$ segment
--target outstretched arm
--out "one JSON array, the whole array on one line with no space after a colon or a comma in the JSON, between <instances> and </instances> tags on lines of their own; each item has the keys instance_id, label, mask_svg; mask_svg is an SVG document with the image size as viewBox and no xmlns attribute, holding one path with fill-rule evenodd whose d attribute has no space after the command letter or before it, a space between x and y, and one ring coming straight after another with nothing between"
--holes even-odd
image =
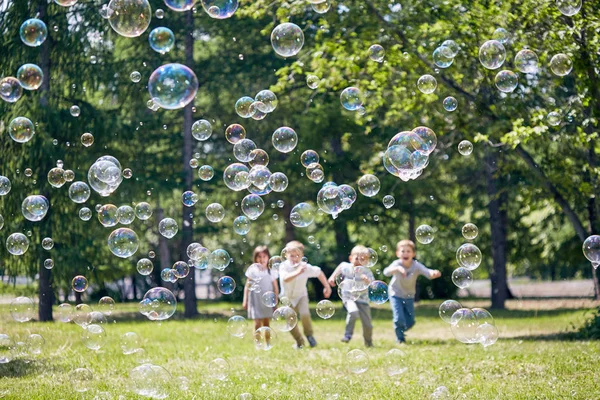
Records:
<instances>
[{"instance_id":1,"label":"outstretched arm","mask_svg":"<svg viewBox=\"0 0 600 400\"><path fill-rule=\"evenodd\" d=\"M249 281L244 285L243 300L243 308L246 309L248 308L248 299L249 285Z\"/></svg>"},{"instance_id":2,"label":"outstretched arm","mask_svg":"<svg viewBox=\"0 0 600 400\"><path fill-rule=\"evenodd\" d=\"M291 281L301 274L305 271L307 267L306 264L302 264L302 265L296 268L294 272L291 273L286 275L283 277L283 281L286 282L286 283Z\"/></svg>"},{"instance_id":3,"label":"outstretched arm","mask_svg":"<svg viewBox=\"0 0 600 400\"><path fill-rule=\"evenodd\" d=\"M336 286L336 282L335 280L337 276L340 272L341 267L339 266L338 266L331 275L328 280L328 282L331 287L335 287Z\"/></svg>"},{"instance_id":4,"label":"outstretched arm","mask_svg":"<svg viewBox=\"0 0 600 400\"><path fill-rule=\"evenodd\" d=\"M319 281L324 285L323 293L325 297L325 298L329 298L331 294L332 290L330 285L324 273L321 270L321 272L318 276Z\"/></svg>"}]
</instances>

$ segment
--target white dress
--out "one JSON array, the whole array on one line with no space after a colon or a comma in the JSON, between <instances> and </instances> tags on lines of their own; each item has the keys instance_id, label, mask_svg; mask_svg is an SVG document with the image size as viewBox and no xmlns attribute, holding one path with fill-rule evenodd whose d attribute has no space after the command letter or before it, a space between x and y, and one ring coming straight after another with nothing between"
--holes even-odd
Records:
<instances>
[{"instance_id":1,"label":"white dress","mask_svg":"<svg viewBox=\"0 0 600 400\"><path fill-rule=\"evenodd\" d=\"M250 289L248 295L248 319L260 319L271 318L273 314L273 308L265 305L262 299L263 294L270 291L274 291L274 286L273 281L278 279L278 274L276 270L262 269L256 264L252 264L247 270L245 274L250 283Z\"/></svg>"}]
</instances>

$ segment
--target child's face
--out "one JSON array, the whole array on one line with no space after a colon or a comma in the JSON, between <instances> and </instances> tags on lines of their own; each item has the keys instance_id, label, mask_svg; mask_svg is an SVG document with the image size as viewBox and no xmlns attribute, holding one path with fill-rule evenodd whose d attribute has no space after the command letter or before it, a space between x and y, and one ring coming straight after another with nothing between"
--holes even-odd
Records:
<instances>
[{"instance_id":1,"label":"child's face","mask_svg":"<svg viewBox=\"0 0 600 400\"><path fill-rule=\"evenodd\" d=\"M263 266L267 266L269 260L269 256L264 252L260 252L256 257L255 262L260 264Z\"/></svg>"},{"instance_id":2,"label":"child's face","mask_svg":"<svg viewBox=\"0 0 600 400\"><path fill-rule=\"evenodd\" d=\"M286 259L292 263L294 265L298 265L301 261L302 258L304 254L300 251L296 249L294 249L286 252Z\"/></svg>"},{"instance_id":3,"label":"child's face","mask_svg":"<svg viewBox=\"0 0 600 400\"><path fill-rule=\"evenodd\" d=\"M368 263L368 254L366 253L352 253L349 258L349 261L355 266L366 266Z\"/></svg>"},{"instance_id":4,"label":"child's face","mask_svg":"<svg viewBox=\"0 0 600 400\"><path fill-rule=\"evenodd\" d=\"M408 262L412 260L415 256L415 253L410 246L401 246L397 249L396 253L397 257L403 261L401 262Z\"/></svg>"}]
</instances>

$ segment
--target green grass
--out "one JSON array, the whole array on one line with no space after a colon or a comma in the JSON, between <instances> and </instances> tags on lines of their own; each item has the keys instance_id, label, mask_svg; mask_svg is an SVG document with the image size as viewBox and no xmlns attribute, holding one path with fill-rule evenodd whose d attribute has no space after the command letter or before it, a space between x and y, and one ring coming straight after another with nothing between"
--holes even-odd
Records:
<instances>
[{"instance_id":1,"label":"green grass","mask_svg":"<svg viewBox=\"0 0 600 400\"><path fill-rule=\"evenodd\" d=\"M249 333L243 340L230 336L225 329L231 306L224 303L200 304L201 318L191 321L176 319L160 323L141 320L131 304L120 306L115 321L105 326L109 341L100 351L94 352L83 346L80 337L82 329L73 324L32 322L21 324L10 321L6 306L0 306L0 332L23 338L30 333L40 333L46 340L44 353L30 360L18 359L7 364L0 364L0 399L45 399L98 398L140 398L128 390L128 374L137 364L135 355L122 355L118 340L124 332L134 331L143 337L143 346L150 361L167 369L173 377L170 399L237 399L240 393L248 392L258 399L427 399L439 385L447 386L453 398L482 399L546 399L569 398L600 399L598 369L600 362L600 343L565 340L565 333L582 324L590 308L580 308L572 301L551 304L544 302L510 303L514 310L493 313L502 338L495 345L485 349L478 345L465 345L454 340L449 327L437 315L438 302L426 301L417 306L417 326L408 333L409 344L400 347L407 356L397 362L409 369L404 374L390 377L385 373L386 351L398 347L394 342L389 305L374 311L375 349L363 348L360 323L350 344L340 343L344 327L344 309L338 309L333 319L325 321L312 314L319 347L295 351L290 333L279 332L273 350L256 351ZM82 394L74 392L69 377L70 371L80 367L88 367L94 375L90 391ZM356 347L369 355L369 370L359 376L349 372L345 354ZM227 359L230 365L228 380L220 381L210 376L209 362L218 356ZM181 390L176 378L183 375L189 379L189 390ZM465 302L465 306L476 306L478 302Z\"/></svg>"}]
</instances>

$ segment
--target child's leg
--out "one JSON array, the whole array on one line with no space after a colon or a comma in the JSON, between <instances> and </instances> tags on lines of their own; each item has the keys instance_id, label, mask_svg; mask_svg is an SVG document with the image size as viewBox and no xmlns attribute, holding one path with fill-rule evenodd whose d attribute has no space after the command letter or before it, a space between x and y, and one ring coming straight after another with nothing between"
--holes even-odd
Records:
<instances>
[{"instance_id":1,"label":"child's leg","mask_svg":"<svg viewBox=\"0 0 600 400\"><path fill-rule=\"evenodd\" d=\"M297 323L292 330L290 332L295 340L298 347L305 345L304 344L304 340L299 327ZM296 307L291 307L297 312L295 313L299 314L299 310L298 306L294 306Z\"/></svg>"},{"instance_id":2,"label":"child's leg","mask_svg":"<svg viewBox=\"0 0 600 400\"><path fill-rule=\"evenodd\" d=\"M269 318L265 318L263 319L262 320L262 326L269 327L270 325L270 320Z\"/></svg>"},{"instance_id":3,"label":"child's leg","mask_svg":"<svg viewBox=\"0 0 600 400\"><path fill-rule=\"evenodd\" d=\"M347 311L346 323L345 334L345 338L350 339L353 335L354 330L356 321L359 316L359 309L356 302L351 300L344 301L344 305Z\"/></svg>"},{"instance_id":4,"label":"child's leg","mask_svg":"<svg viewBox=\"0 0 600 400\"><path fill-rule=\"evenodd\" d=\"M254 327L255 331L261 327L262 325L262 321L264 320L260 319L254 319Z\"/></svg>"},{"instance_id":5,"label":"child's leg","mask_svg":"<svg viewBox=\"0 0 600 400\"><path fill-rule=\"evenodd\" d=\"M405 330L412 328L415 324L414 299L410 298L412 299L404 299L403 309L406 323L406 327Z\"/></svg>"},{"instance_id":6,"label":"child's leg","mask_svg":"<svg viewBox=\"0 0 600 400\"><path fill-rule=\"evenodd\" d=\"M313 331L311 317L309 308L309 304L308 297L302 297L299 301L296 307L297 311L300 316L303 328L304 334L306 336L313 336Z\"/></svg>"},{"instance_id":7,"label":"child's leg","mask_svg":"<svg viewBox=\"0 0 600 400\"><path fill-rule=\"evenodd\" d=\"M356 303L359 311L361 322L363 329L363 337L366 345L372 345L372 335L373 329L371 317L371 309L368 303Z\"/></svg>"},{"instance_id":8,"label":"child's leg","mask_svg":"<svg viewBox=\"0 0 600 400\"><path fill-rule=\"evenodd\" d=\"M405 341L404 333L406 326L405 316L404 309L403 305L404 299L393 296L389 297L392 308L394 328L396 334L397 340L401 342Z\"/></svg>"}]
</instances>

